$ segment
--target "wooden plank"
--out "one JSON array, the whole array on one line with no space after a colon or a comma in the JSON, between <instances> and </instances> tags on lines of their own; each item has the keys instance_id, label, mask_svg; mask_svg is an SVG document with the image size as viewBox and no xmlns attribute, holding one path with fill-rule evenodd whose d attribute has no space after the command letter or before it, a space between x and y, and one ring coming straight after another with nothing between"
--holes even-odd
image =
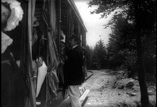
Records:
<instances>
[{"instance_id":1,"label":"wooden plank","mask_svg":"<svg viewBox=\"0 0 157 107\"><path fill-rule=\"evenodd\" d=\"M91 90L87 89L86 90L80 98L80 99L81 105L85 99L90 91Z\"/></svg>"},{"instance_id":2,"label":"wooden plank","mask_svg":"<svg viewBox=\"0 0 157 107\"><path fill-rule=\"evenodd\" d=\"M65 107L69 105L70 103L70 97L68 96L62 103L57 106L58 107Z\"/></svg>"},{"instance_id":3,"label":"wooden plank","mask_svg":"<svg viewBox=\"0 0 157 107\"><path fill-rule=\"evenodd\" d=\"M87 96L90 91L91 90L87 89L80 98L81 105L83 105L86 100L85 100ZM65 107L69 105L70 103L70 97L68 96L62 103L57 106L58 107Z\"/></svg>"}]
</instances>

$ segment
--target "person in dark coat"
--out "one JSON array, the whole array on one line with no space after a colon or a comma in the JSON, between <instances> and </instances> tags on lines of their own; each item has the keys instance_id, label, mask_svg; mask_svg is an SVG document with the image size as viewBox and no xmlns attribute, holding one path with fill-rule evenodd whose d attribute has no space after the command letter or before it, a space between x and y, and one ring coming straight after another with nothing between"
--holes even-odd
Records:
<instances>
[{"instance_id":1,"label":"person in dark coat","mask_svg":"<svg viewBox=\"0 0 157 107\"><path fill-rule=\"evenodd\" d=\"M24 107L25 105L25 101L26 97L28 94L28 90L26 85L25 76L24 74L18 66L11 51L10 51L9 47L12 43L13 41L7 34L3 33L5 28L9 28L8 31L16 27L14 26L8 26L11 24L8 24L8 20L11 16L11 12L12 10L10 8L10 4L6 2L2 2L1 0L1 46L2 44L1 49L1 85L1 107Z\"/></svg>"},{"instance_id":2,"label":"person in dark coat","mask_svg":"<svg viewBox=\"0 0 157 107\"><path fill-rule=\"evenodd\" d=\"M84 82L85 78L82 70L83 62L83 55L82 48L79 46L80 40L78 37L74 36L72 36L70 40L70 42L71 48L68 50L67 55L67 60L65 62L65 73L64 71L65 79L65 84L67 85L69 94L71 101L71 103L72 107L81 107L81 105L79 101L80 94L79 91L79 86Z\"/></svg>"}]
</instances>

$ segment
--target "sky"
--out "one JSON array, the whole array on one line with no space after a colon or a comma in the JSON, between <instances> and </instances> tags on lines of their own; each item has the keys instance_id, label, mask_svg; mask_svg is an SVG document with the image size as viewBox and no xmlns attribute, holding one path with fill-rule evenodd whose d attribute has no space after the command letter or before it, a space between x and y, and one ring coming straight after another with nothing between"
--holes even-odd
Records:
<instances>
[{"instance_id":1,"label":"sky","mask_svg":"<svg viewBox=\"0 0 157 107\"><path fill-rule=\"evenodd\" d=\"M109 39L109 34L111 33L111 29L110 28L104 29L104 26L103 25L107 24L107 23L111 17L112 16L110 16L106 18L101 18L100 20L101 15L100 17L100 14L90 14L90 11L92 11L97 8L96 6L88 7L88 4L86 4L90 1L88 0L74 0L75 3L77 8L78 8L78 10L80 14L87 29L86 37L87 45L91 46L89 47L94 47L97 42L101 39L104 41L104 44L107 44Z\"/></svg>"}]
</instances>

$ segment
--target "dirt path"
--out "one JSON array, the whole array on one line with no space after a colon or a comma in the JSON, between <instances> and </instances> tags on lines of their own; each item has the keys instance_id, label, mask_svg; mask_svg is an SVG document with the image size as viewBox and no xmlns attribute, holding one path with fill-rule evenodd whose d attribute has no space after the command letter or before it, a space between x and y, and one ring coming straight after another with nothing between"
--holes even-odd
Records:
<instances>
[{"instance_id":1,"label":"dirt path","mask_svg":"<svg viewBox=\"0 0 157 107\"><path fill-rule=\"evenodd\" d=\"M125 104L133 105L128 107L136 107L136 106L140 101L140 94L139 89L133 91L136 91L136 95L132 96L126 93L132 92L129 90L120 90L116 88L112 88L113 81L115 76L113 75L111 75L105 72L105 70L101 70L103 71L93 71L94 75L90 78L83 84L86 88L86 89L90 89L90 91L87 97L87 100L84 106L85 107L118 107L123 107L127 105ZM154 96L149 99L156 99L156 96Z\"/></svg>"}]
</instances>

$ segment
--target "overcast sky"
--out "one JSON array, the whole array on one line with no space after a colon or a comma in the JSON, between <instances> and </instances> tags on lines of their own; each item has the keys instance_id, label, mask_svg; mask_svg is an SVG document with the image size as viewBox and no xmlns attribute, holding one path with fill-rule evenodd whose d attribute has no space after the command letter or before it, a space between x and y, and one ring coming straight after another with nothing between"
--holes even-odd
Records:
<instances>
[{"instance_id":1,"label":"overcast sky","mask_svg":"<svg viewBox=\"0 0 157 107\"><path fill-rule=\"evenodd\" d=\"M106 24L107 24L108 20L112 17L111 16L107 18L100 19L100 15L98 14L90 14L90 10L91 11L97 8L96 6L92 7L93 8L89 7L88 9L88 4L86 4L90 1L88 0L74 0L75 3L79 11L81 16L88 31L87 32L86 34L87 38L86 36L87 40L87 45L92 46L90 47L94 47L97 41L101 40L99 39L101 38L104 42L106 44L108 43L109 35L110 32L111 34L111 30L110 28L106 29L105 30L103 25Z\"/></svg>"}]
</instances>

